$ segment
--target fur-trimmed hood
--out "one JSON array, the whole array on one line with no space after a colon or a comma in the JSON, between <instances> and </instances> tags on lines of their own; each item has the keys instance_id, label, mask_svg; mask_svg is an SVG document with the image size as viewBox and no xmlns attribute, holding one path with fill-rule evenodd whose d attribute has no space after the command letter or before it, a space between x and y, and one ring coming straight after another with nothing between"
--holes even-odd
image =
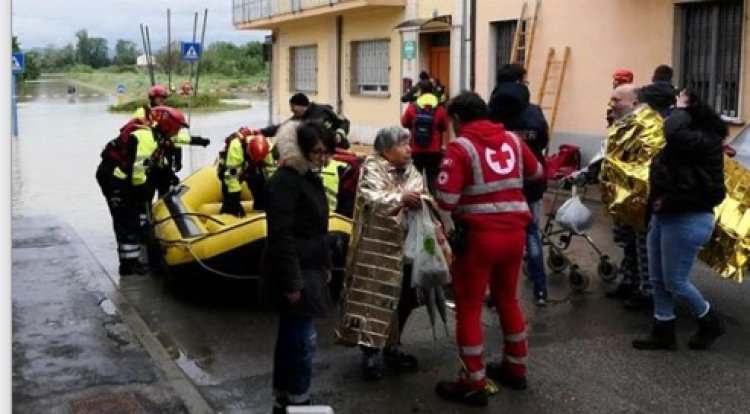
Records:
<instances>
[{"instance_id":1,"label":"fur-trimmed hood","mask_svg":"<svg viewBox=\"0 0 750 414\"><path fill-rule=\"evenodd\" d=\"M280 165L288 166L294 169L301 175L306 174L310 169L310 163L303 155L298 143L296 130L301 123L300 121L290 120L280 126L276 134L274 145L278 149Z\"/></svg>"}]
</instances>

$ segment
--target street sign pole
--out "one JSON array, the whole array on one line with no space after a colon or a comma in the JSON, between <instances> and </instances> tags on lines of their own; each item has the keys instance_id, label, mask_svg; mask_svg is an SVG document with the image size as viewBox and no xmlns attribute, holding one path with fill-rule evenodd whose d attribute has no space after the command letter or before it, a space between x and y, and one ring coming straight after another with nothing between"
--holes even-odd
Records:
<instances>
[{"instance_id":1,"label":"street sign pole","mask_svg":"<svg viewBox=\"0 0 750 414\"><path fill-rule=\"evenodd\" d=\"M18 137L18 129L17 108L16 84L17 78L17 74L13 72L12 77L12 131L13 137Z\"/></svg>"}]
</instances>

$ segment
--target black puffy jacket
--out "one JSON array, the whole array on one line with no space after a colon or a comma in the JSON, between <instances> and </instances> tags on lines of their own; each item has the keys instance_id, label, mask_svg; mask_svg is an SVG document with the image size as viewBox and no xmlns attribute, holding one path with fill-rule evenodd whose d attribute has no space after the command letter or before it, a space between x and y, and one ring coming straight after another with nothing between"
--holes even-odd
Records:
<instances>
[{"instance_id":1,"label":"black puffy jacket","mask_svg":"<svg viewBox=\"0 0 750 414\"><path fill-rule=\"evenodd\" d=\"M725 198L725 191L723 165L723 138L718 134L693 123L688 111L676 108L665 122L664 129L666 145L652 161L649 180L650 188L650 206L654 214L669 213L709 212Z\"/></svg>"},{"instance_id":2,"label":"black puffy jacket","mask_svg":"<svg viewBox=\"0 0 750 414\"><path fill-rule=\"evenodd\" d=\"M540 107L529 102L529 92L527 87L521 83L511 82L502 82L497 85L490 96L489 106L491 119L504 125L505 129L518 135L526 142L544 168L545 166L544 152L549 142L549 130L547 122ZM546 189L546 181L524 181L524 195L529 203L541 200Z\"/></svg>"}]
</instances>

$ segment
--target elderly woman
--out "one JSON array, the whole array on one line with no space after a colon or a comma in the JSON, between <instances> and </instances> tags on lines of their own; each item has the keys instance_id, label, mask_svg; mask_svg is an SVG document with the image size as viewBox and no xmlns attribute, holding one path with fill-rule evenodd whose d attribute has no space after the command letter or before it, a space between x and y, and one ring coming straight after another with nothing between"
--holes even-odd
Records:
<instances>
[{"instance_id":1,"label":"elderly woman","mask_svg":"<svg viewBox=\"0 0 750 414\"><path fill-rule=\"evenodd\" d=\"M327 285L330 266L328 244L328 204L320 173L327 154L333 151L334 145L318 124L310 123L288 122L280 127L276 140L282 164L268 182L267 237L262 286L260 291L279 308L278 331L274 355L273 386L275 398L273 413L285 413L287 405L310 405L310 398L308 392L311 383L312 365L316 347L316 332L312 318L327 316L333 307Z\"/></svg>"},{"instance_id":2,"label":"elderly woman","mask_svg":"<svg viewBox=\"0 0 750 414\"><path fill-rule=\"evenodd\" d=\"M404 263L403 252L406 229L406 212L422 208L421 198L429 197L424 185L422 176L411 163L410 136L408 131L399 127L382 128L377 134L374 143L376 154L365 159L357 190L355 202L353 234L347 257L347 280L341 320L337 332L338 340L344 344L359 345L363 351L362 370L367 379L376 379L380 377L379 351L383 348L383 361L404 368L416 368L417 360L414 356L404 353L400 348L400 335L408 317L417 304L416 291L410 286L411 266Z\"/></svg>"}]
</instances>

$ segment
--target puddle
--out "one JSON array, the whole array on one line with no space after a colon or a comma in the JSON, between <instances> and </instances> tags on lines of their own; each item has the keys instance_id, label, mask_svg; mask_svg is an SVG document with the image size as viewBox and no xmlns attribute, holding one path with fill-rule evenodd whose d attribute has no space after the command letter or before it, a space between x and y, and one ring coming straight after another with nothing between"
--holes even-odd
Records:
<instances>
[{"instance_id":1,"label":"puddle","mask_svg":"<svg viewBox=\"0 0 750 414\"><path fill-rule=\"evenodd\" d=\"M103 299L99 304L100 307L109 315L116 315L117 313L117 309L115 305L112 301L108 299Z\"/></svg>"}]
</instances>

